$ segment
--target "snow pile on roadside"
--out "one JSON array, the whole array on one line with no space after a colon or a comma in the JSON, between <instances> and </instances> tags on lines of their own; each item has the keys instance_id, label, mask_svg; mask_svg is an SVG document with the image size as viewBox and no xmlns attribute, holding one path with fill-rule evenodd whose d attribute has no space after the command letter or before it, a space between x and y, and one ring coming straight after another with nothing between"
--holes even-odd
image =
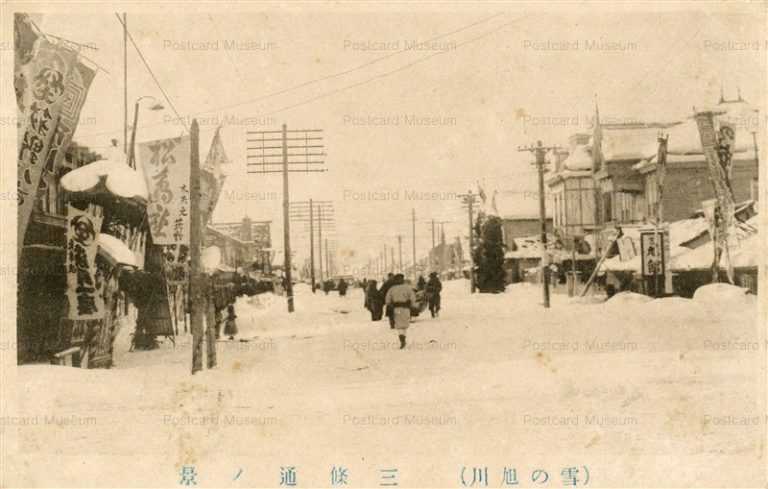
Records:
<instances>
[{"instance_id":1,"label":"snow pile on roadside","mask_svg":"<svg viewBox=\"0 0 768 489\"><path fill-rule=\"evenodd\" d=\"M713 283L698 288L694 293L693 300L704 305L726 309L735 308L742 308L747 305L754 305L756 302L756 296L750 294L748 289L725 283Z\"/></svg>"},{"instance_id":2,"label":"snow pile on roadside","mask_svg":"<svg viewBox=\"0 0 768 489\"><path fill-rule=\"evenodd\" d=\"M640 304L648 302L652 300L652 298L646 295L632 292L622 292L615 295L606 301L605 304L612 307L623 307L629 304Z\"/></svg>"}]
</instances>

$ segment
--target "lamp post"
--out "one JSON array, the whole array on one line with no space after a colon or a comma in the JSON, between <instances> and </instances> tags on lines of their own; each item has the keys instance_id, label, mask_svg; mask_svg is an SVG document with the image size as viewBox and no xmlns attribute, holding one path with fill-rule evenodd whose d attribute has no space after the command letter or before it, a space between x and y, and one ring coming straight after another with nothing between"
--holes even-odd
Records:
<instances>
[{"instance_id":1,"label":"lamp post","mask_svg":"<svg viewBox=\"0 0 768 489\"><path fill-rule=\"evenodd\" d=\"M135 104L134 117L132 129L130 147L129 145L128 163L131 168L135 168L135 141L137 129L139 105L140 101L144 99L153 99L155 102L148 110L156 111L163 110L164 106L156 101L155 97L151 96L143 96L136 99Z\"/></svg>"}]
</instances>

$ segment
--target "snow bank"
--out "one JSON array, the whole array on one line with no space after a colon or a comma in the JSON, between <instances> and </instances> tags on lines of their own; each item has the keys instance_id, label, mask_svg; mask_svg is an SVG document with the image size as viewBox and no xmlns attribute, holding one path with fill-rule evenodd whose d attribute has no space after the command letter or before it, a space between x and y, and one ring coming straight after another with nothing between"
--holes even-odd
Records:
<instances>
[{"instance_id":1,"label":"snow bank","mask_svg":"<svg viewBox=\"0 0 768 489\"><path fill-rule=\"evenodd\" d=\"M716 305L722 307L741 307L746 303L753 302L754 296L750 298L749 290L744 288L725 283L713 283L698 288L694 293L693 300L700 303L710 305Z\"/></svg>"},{"instance_id":2,"label":"snow bank","mask_svg":"<svg viewBox=\"0 0 768 489\"><path fill-rule=\"evenodd\" d=\"M648 302L653 299L649 296L632 292L622 292L615 295L609 299L605 303L606 305L622 307L628 304L640 304Z\"/></svg>"}]
</instances>

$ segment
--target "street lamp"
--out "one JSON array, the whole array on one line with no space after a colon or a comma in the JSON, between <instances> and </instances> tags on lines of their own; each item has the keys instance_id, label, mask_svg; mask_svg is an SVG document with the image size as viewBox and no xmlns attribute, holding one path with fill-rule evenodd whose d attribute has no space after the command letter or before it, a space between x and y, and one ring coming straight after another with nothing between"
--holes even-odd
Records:
<instances>
[{"instance_id":1,"label":"street lamp","mask_svg":"<svg viewBox=\"0 0 768 489\"><path fill-rule=\"evenodd\" d=\"M148 110L156 111L163 110L164 106L158 102L154 96L143 96L136 99L135 104L134 119L132 128L130 148L129 146L128 164L131 168L135 168L135 142L138 120L139 102L144 99L153 99L155 102Z\"/></svg>"}]
</instances>

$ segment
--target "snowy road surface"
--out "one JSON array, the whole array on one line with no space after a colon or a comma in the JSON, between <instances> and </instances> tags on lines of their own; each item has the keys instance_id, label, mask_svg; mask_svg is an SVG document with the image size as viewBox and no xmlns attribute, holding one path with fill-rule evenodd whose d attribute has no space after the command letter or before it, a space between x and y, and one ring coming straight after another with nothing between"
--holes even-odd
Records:
<instances>
[{"instance_id":1,"label":"snowy road surface","mask_svg":"<svg viewBox=\"0 0 768 489\"><path fill-rule=\"evenodd\" d=\"M757 336L755 301L722 304L673 298L650 301L630 295L602 304L575 301L557 293L550 311L540 308L540 289L526 284L513 286L503 295L468 295L465 281L445 283L443 315L437 320L424 315L411 324L408 350L397 350L397 338L385 322L370 322L358 288L348 297L314 295L304 286L297 287L296 313L288 315L283 298L269 295L238 301L239 341L218 343L219 367L190 377L190 341L187 335L152 352L127 352L128 330L117 339L116 369L87 370L41 365L19 367L19 412L2 429L18 429L18 454L9 458L8 478L39 486L117 486L134 487L179 486L182 465L194 466L198 487L279 487L282 472L292 468L297 487L330 486L332 467L345 467L349 487L380 487L385 469L394 469L400 487L460 487L478 475L487 474L487 487L502 487L505 468L514 469L520 487L564 487L563 468L578 467L576 486L599 487L763 486L764 464L761 442L765 426L759 401L759 370L765 351ZM34 471L42 462L56 470Z\"/></svg>"}]
</instances>

